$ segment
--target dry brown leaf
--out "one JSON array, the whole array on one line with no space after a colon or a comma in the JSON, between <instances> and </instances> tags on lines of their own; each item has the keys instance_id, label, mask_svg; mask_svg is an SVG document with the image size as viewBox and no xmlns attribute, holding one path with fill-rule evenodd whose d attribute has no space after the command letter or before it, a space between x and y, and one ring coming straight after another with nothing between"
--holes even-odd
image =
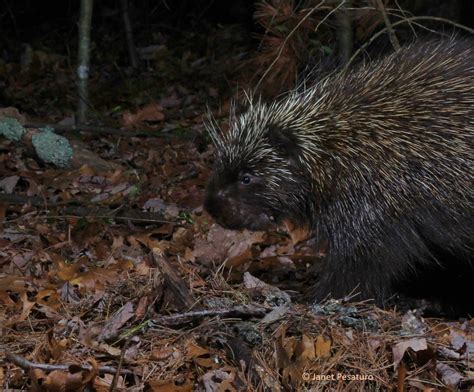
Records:
<instances>
[{"instance_id":1,"label":"dry brown leaf","mask_svg":"<svg viewBox=\"0 0 474 392\"><path fill-rule=\"evenodd\" d=\"M64 338L60 340L55 339L54 335L52 330L48 332L47 339L48 348L52 358L55 360L58 360L66 349L68 347L69 343L68 339Z\"/></svg>"},{"instance_id":2,"label":"dry brown leaf","mask_svg":"<svg viewBox=\"0 0 474 392\"><path fill-rule=\"evenodd\" d=\"M163 121L165 117L163 112L163 108L159 104L155 103L152 103L139 110L134 114L129 111L125 111L122 116L122 120L123 126L127 129L134 129L138 128L143 125L144 122L154 122Z\"/></svg>"},{"instance_id":3,"label":"dry brown leaf","mask_svg":"<svg viewBox=\"0 0 474 392\"><path fill-rule=\"evenodd\" d=\"M15 175L13 176L4 177L4 178L0 180L0 188L3 192L4 193L9 194L13 193L13 191L17 184L20 179L20 176Z\"/></svg>"},{"instance_id":4,"label":"dry brown leaf","mask_svg":"<svg viewBox=\"0 0 474 392\"><path fill-rule=\"evenodd\" d=\"M30 380L31 380L31 386L30 391L33 392L44 392L43 384L45 379L46 379L46 373L42 370L35 368L30 368L29 372L28 372Z\"/></svg>"},{"instance_id":5,"label":"dry brown leaf","mask_svg":"<svg viewBox=\"0 0 474 392\"><path fill-rule=\"evenodd\" d=\"M0 119L3 118L8 117L17 119L22 125L26 123L26 117L21 114L20 113L17 108L13 107L8 107L4 108L0 108Z\"/></svg>"},{"instance_id":6,"label":"dry brown leaf","mask_svg":"<svg viewBox=\"0 0 474 392\"><path fill-rule=\"evenodd\" d=\"M105 323L102 331L99 335L97 339L100 341L109 339L116 336L121 327L122 327L131 319L135 316L135 306L133 301L129 301L119 309L114 316Z\"/></svg>"},{"instance_id":7,"label":"dry brown leaf","mask_svg":"<svg viewBox=\"0 0 474 392\"><path fill-rule=\"evenodd\" d=\"M315 344L313 339L304 334L303 334L300 341L296 343L295 352L295 358L300 361L305 362L305 365L307 365L309 361L315 358L316 356L315 348L316 344ZM330 347L330 340L329 345Z\"/></svg>"},{"instance_id":8,"label":"dry brown leaf","mask_svg":"<svg viewBox=\"0 0 474 392\"><path fill-rule=\"evenodd\" d=\"M316 340L315 345L315 351L316 357L321 358L326 358L330 357L331 342L330 338L326 340L322 335L319 335Z\"/></svg>"},{"instance_id":9,"label":"dry brown leaf","mask_svg":"<svg viewBox=\"0 0 474 392\"><path fill-rule=\"evenodd\" d=\"M174 351L175 350L171 347L165 347L161 346L159 347L155 347L152 351L150 355L150 357L154 360L158 361L162 361L167 359L173 355Z\"/></svg>"},{"instance_id":10,"label":"dry brown leaf","mask_svg":"<svg viewBox=\"0 0 474 392\"><path fill-rule=\"evenodd\" d=\"M410 348L415 352L423 350L427 350L428 346L427 347L427 342L425 338L415 338L411 339L397 343L392 348L394 365L394 369L396 369L398 365L401 361L406 351Z\"/></svg>"},{"instance_id":11,"label":"dry brown leaf","mask_svg":"<svg viewBox=\"0 0 474 392\"><path fill-rule=\"evenodd\" d=\"M202 376L201 379L206 391L221 391L232 392L237 390L232 384L235 378L235 373L230 369L224 369L216 369L209 371Z\"/></svg>"},{"instance_id":12,"label":"dry brown leaf","mask_svg":"<svg viewBox=\"0 0 474 392\"><path fill-rule=\"evenodd\" d=\"M113 381L114 375L110 374L106 374L101 377L96 377L94 381L94 387L96 391L97 392L109 392ZM126 385L124 377L120 376L119 375L117 382L117 391L126 391L127 389L127 385Z\"/></svg>"},{"instance_id":13,"label":"dry brown leaf","mask_svg":"<svg viewBox=\"0 0 474 392\"><path fill-rule=\"evenodd\" d=\"M135 311L135 316L138 320L144 317L145 316L148 309L149 303L148 297L141 297L138 303L137 307Z\"/></svg>"},{"instance_id":14,"label":"dry brown leaf","mask_svg":"<svg viewBox=\"0 0 474 392\"><path fill-rule=\"evenodd\" d=\"M15 321L17 322L20 321L24 321L29 315L36 302L29 301L26 292L25 292L21 294L21 298L23 306L22 312L21 313Z\"/></svg>"},{"instance_id":15,"label":"dry brown leaf","mask_svg":"<svg viewBox=\"0 0 474 392\"><path fill-rule=\"evenodd\" d=\"M194 358L205 355L209 355L209 351L208 350L197 345L190 339L185 343L186 353L187 357L192 358Z\"/></svg>"},{"instance_id":16,"label":"dry brown leaf","mask_svg":"<svg viewBox=\"0 0 474 392\"><path fill-rule=\"evenodd\" d=\"M183 258L183 261L188 262L186 261L190 261L194 262L195 261L195 257L193 253L193 250L186 246L185 251Z\"/></svg>"},{"instance_id":17,"label":"dry brown leaf","mask_svg":"<svg viewBox=\"0 0 474 392\"><path fill-rule=\"evenodd\" d=\"M43 383L43 387L44 386L48 392L59 391L57 392L70 391L82 391L84 387L81 373L76 373L72 374L68 372L59 370L55 370L49 373Z\"/></svg>"},{"instance_id":18,"label":"dry brown leaf","mask_svg":"<svg viewBox=\"0 0 474 392\"><path fill-rule=\"evenodd\" d=\"M206 358L198 357L193 359L193 361L198 365L204 368L211 368L211 369L215 368L219 366L213 359L214 358Z\"/></svg>"},{"instance_id":19,"label":"dry brown leaf","mask_svg":"<svg viewBox=\"0 0 474 392\"><path fill-rule=\"evenodd\" d=\"M292 222L288 221L284 221L284 224L288 233L289 234L292 241L293 245L295 245L305 240L309 237L310 233L310 232L309 228L305 227L299 227L295 226Z\"/></svg>"},{"instance_id":20,"label":"dry brown leaf","mask_svg":"<svg viewBox=\"0 0 474 392\"><path fill-rule=\"evenodd\" d=\"M173 380L153 380L149 381L148 385L151 392L190 392L195 390L194 382L190 377L185 383L181 385L177 385Z\"/></svg>"},{"instance_id":21,"label":"dry brown leaf","mask_svg":"<svg viewBox=\"0 0 474 392\"><path fill-rule=\"evenodd\" d=\"M275 344L275 357L278 369L281 370L284 382L292 385L297 389L302 381L302 375L304 370L310 363L315 354L313 340L308 337L303 335L301 339L297 339L296 337L284 337L285 329L281 328Z\"/></svg>"},{"instance_id":22,"label":"dry brown leaf","mask_svg":"<svg viewBox=\"0 0 474 392\"><path fill-rule=\"evenodd\" d=\"M218 262L228 259L226 263L228 267L234 267L250 261L253 257L252 246L263 242L265 237L265 232L252 232L245 230L240 232L224 229L217 225L213 225L209 231L206 239L200 238L196 239L193 254L195 259L207 264Z\"/></svg>"}]
</instances>

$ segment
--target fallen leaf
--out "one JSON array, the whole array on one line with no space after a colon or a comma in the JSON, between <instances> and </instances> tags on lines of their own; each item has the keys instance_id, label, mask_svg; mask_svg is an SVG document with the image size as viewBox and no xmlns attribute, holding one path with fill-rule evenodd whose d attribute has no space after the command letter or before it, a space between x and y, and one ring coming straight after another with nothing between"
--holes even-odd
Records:
<instances>
[{"instance_id":1,"label":"fallen leaf","mask_svg":"<svg viewBox=\"0 0 474 392\"><path fill-rule=\"evenodd\" d=\"M129 301L119 309L114 316L105 323L102 333L98 337L98 341L107 340L117 335L119 330L123 326L131 319L135 316L135 304L131 301Z\"/></svg>"},{"instance_id":2,"label":"fallen leaf","mask_svg":"<svg viewBox=\"0 0 474 392\"><path fill-rule=\"evenodd\" d=\"M440 377L443 382L451 387L456 387L463 378L462 374L461 374L456 370L448 365L444 363L437 363L436 368L436 370Z\"/></svg>"},{"instance_id":3,"label":"fallen leaf","mask_svg":"<svg viewBox=\"0 0 474 392\"><path fill-rule=\"evenodd\" d=\"M3 190L3 193L10 194L12 193L18 182L20 178L20 177L15 175L13 176L6 177L1 180L0 181L0 190Z\"/></svg>"},{"instance_id":4,"label":"fallen leaf","mask_svg":"<svg viewBox=\"0 0 474 392\"><path fill-rule=\"evenodd\" d=\"M428 346L427 347L427 342L425 338L414 338L416 339L411 339L398 343L392 347L393 358L394 362L394 369L397 369L398 365L401 361L406 351L410 348L415 352L423 350L427 350Z\"/></svg>"},{"instance_id":5,"label":"fallen leaf","mask_svg":"<svg viewBox=\"0 0 474 392\"><path fill-rule=\"evenodd\" d=\"M122 116L122 123L126 129L134 129L138 128L143 125L144 122L156 122L164 120L165 117L163 112L163 108L159 104L155 103L152 103L139 110L134 114L129 111L125 111Z\"/></svg>"},{"instance_id":6,"label":"fallen leaf","mask_svg":"<svg viewBox=\"0 0 474 392\"><path fill-rule=\"evenodd\" d=\"M14 118L18 120L22 125L26 123L26 117L21 114L20 113L17 108L13 107L8 107L4 108L0 108L0 119L6 117Z\"/></svg>"},{"instance_id":7,"label":"fallen leaf","mask_svg":"<svg viewBox=\"0 0 474 392\"><path fill-rule=\"evenodd\" d=\"M297 244L305 240L309 237L310 232L309 228L305 227L298 227L289 221L284 221L284 224L288 233L289 234L293 244Z\"/></svg>"},{"instance_id":8,"label":"fallen leaf","mask_svg":"<svg viewBox=\"0 0 474 392\"><path fill-rule=\"evenodd\" d=\"M319 335L316 340L315 345L315 353L316 357L321 358L326 358L330 357L331 342L330 338L326 340L322 335Z\"/></svg>"}]
</instances>

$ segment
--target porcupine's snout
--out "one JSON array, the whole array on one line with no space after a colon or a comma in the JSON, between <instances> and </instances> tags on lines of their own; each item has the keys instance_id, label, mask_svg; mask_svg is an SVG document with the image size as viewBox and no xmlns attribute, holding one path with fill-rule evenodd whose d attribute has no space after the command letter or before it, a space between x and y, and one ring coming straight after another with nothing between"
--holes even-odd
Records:
<instances>
[{"instance_id":1,"label":"porcupine's snout","mask_svg":"<svg viewBox=\"0 0 474 392\"><path fill-rule=\"evenodd\" d=\"M219 225L229 229L236 230L246 228L252 230L263 230L268 229L274 226L275 220L272 211L268 209L262 209L261 203L259 203L254 194L248 192L244 189L239 189L239 184L231 183L224 186L216 183L216 179L211 179L208 185L204 207L206 211L210 214Z\"/></svg>"}]
</instances>

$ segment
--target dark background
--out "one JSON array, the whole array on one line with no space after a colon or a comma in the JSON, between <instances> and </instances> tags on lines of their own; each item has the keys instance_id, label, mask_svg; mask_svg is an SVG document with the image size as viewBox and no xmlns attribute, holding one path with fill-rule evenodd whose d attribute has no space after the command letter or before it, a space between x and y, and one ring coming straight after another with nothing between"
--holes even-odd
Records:
<instances>
[{"instance_id":1,"label":"dark background","mask_svg":"<svg viewBox=\"0 0 474 392\"><path fill-rule=\"evenodd\" d=\"M240 0L229 1L209 0L128 1L136 48L161 45L167 49L151 59L140 59L139 69L131 71L119 1L95 1L92 23L91 80L91 100L97 121L118 105L138 106L167 94L170 85L177 82L201 95L202 99L212 105L217 104L234 93L238 86L254 86L272 59L259 57L264 47L265 28L255 20L255 12L261 2ZM80 6L80 0L54 0L41 2L34 0L3 0L0 9L0 103L3 107L12 105L32 116L62 116L74 110L76 104L75 87L75 71L78 41L77 34ZM293 56L297 73L322 66L331 69L338 66L337 22L330 16L315 34L306 37ZM440 17L474 28L474 2L470 0L427 0L407 1L385 2L387 8L399 6L407 15ZM384 27L383 22L373 27L371 20L360 20L354 27L353 52L368 40L373 33ZM292 87L297 80L293 75L284 80L275 68L269 81L270 87L263 85L262 89L266 95L274 96ZM27 49L61 57L49 64L39 61L40 65L25 73L22 67L22 57ZM393 49L387 34L383 34L364 50L372 57ZM431 21L422 21L426 28L449 35L454 32L461 36L468 33L449 24ZM402 44L413 40L415 35L409 25L397 26L396 33ZM432 38L434 33L422 28L416 28L416 39ZM319 2L294 1L294 8L308 9ZM374 7L375 1L354 1L352 7ZM280 41L291 28L283 24ZM31 85L40 81L46 82L40 87ZM209 93L209 85L217 90ZM358 56L356 62L368 57ZM287 70L283 64L282 75Z\"/></svg>"}]
</instances>

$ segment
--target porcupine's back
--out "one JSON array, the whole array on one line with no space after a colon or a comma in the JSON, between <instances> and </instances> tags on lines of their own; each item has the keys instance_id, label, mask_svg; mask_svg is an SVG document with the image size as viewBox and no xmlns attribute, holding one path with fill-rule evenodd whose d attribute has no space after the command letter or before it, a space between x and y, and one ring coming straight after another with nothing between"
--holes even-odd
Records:
<instances>
[{"instance_id":1,"label":"porcupine's back","mask_svg":"<svg viewBox=\"0 0 474 392\"><path fill-rule=\"evenodd\" d=\"M236 119L228 135L214 135L218 149L218 163L208 191L208 209L218 221L230 227L263 228L268 222L285 220L311 228L314 234L329 244L328 265L315 290L318 298L330 293L338 298L357 286L364 296L382 300L392 293L394 285L415 271L419 275L427 274L433 265L446 261L446 271L454 274L454 279L461 274L472 274L473 214L474 52L472 42L451 40L409 46L379 61L361 67L347 75L339 74L303 91L294 91L281 101L271 104L253 103L247 112ZM251 173L254 187L232 187L232 179L239 181L243 173Z\"/></svg>"},{"instance_id":2,"label":"porcupine's back","mask_svg":"<svg viewBox=\"0 0 474 392\"><path fill-rule=\"evenodd\" d=\"M337 195L319 213L327 217L325 227L315 226L328 236L335 252L328 262L333 258L355 259L349 255L360 254L358 269L365 265L367 281L362 280L358 287L363 291L366 282L366 291L372 296L383 298L390 294L389 280L403 282L415 271L416 277L414 287L419 286L417 294L446 297L459 295L469 301L470 294L464 282L474 277L472 262L474 230L473 221L474 57L473 44L452 41L448 43L419 45L407 48L375 64L361 68L351 75L334 80L324 89L332 93L326 99L328 113L337 113L333 123L337 139L332 138L330 125L324 142L336 145L330 161L337 178L333 193ZM350 276L352 267L345 262L325 278L329 285L341 286L341 291L332 290L332 294L341 295L353 284ZM437 269L439 263L446 263L442 271ZM341 102L340 110L335 109L336 102ZM454 280L459 285L447 283Z\"/></svg>"}]
</instances>

